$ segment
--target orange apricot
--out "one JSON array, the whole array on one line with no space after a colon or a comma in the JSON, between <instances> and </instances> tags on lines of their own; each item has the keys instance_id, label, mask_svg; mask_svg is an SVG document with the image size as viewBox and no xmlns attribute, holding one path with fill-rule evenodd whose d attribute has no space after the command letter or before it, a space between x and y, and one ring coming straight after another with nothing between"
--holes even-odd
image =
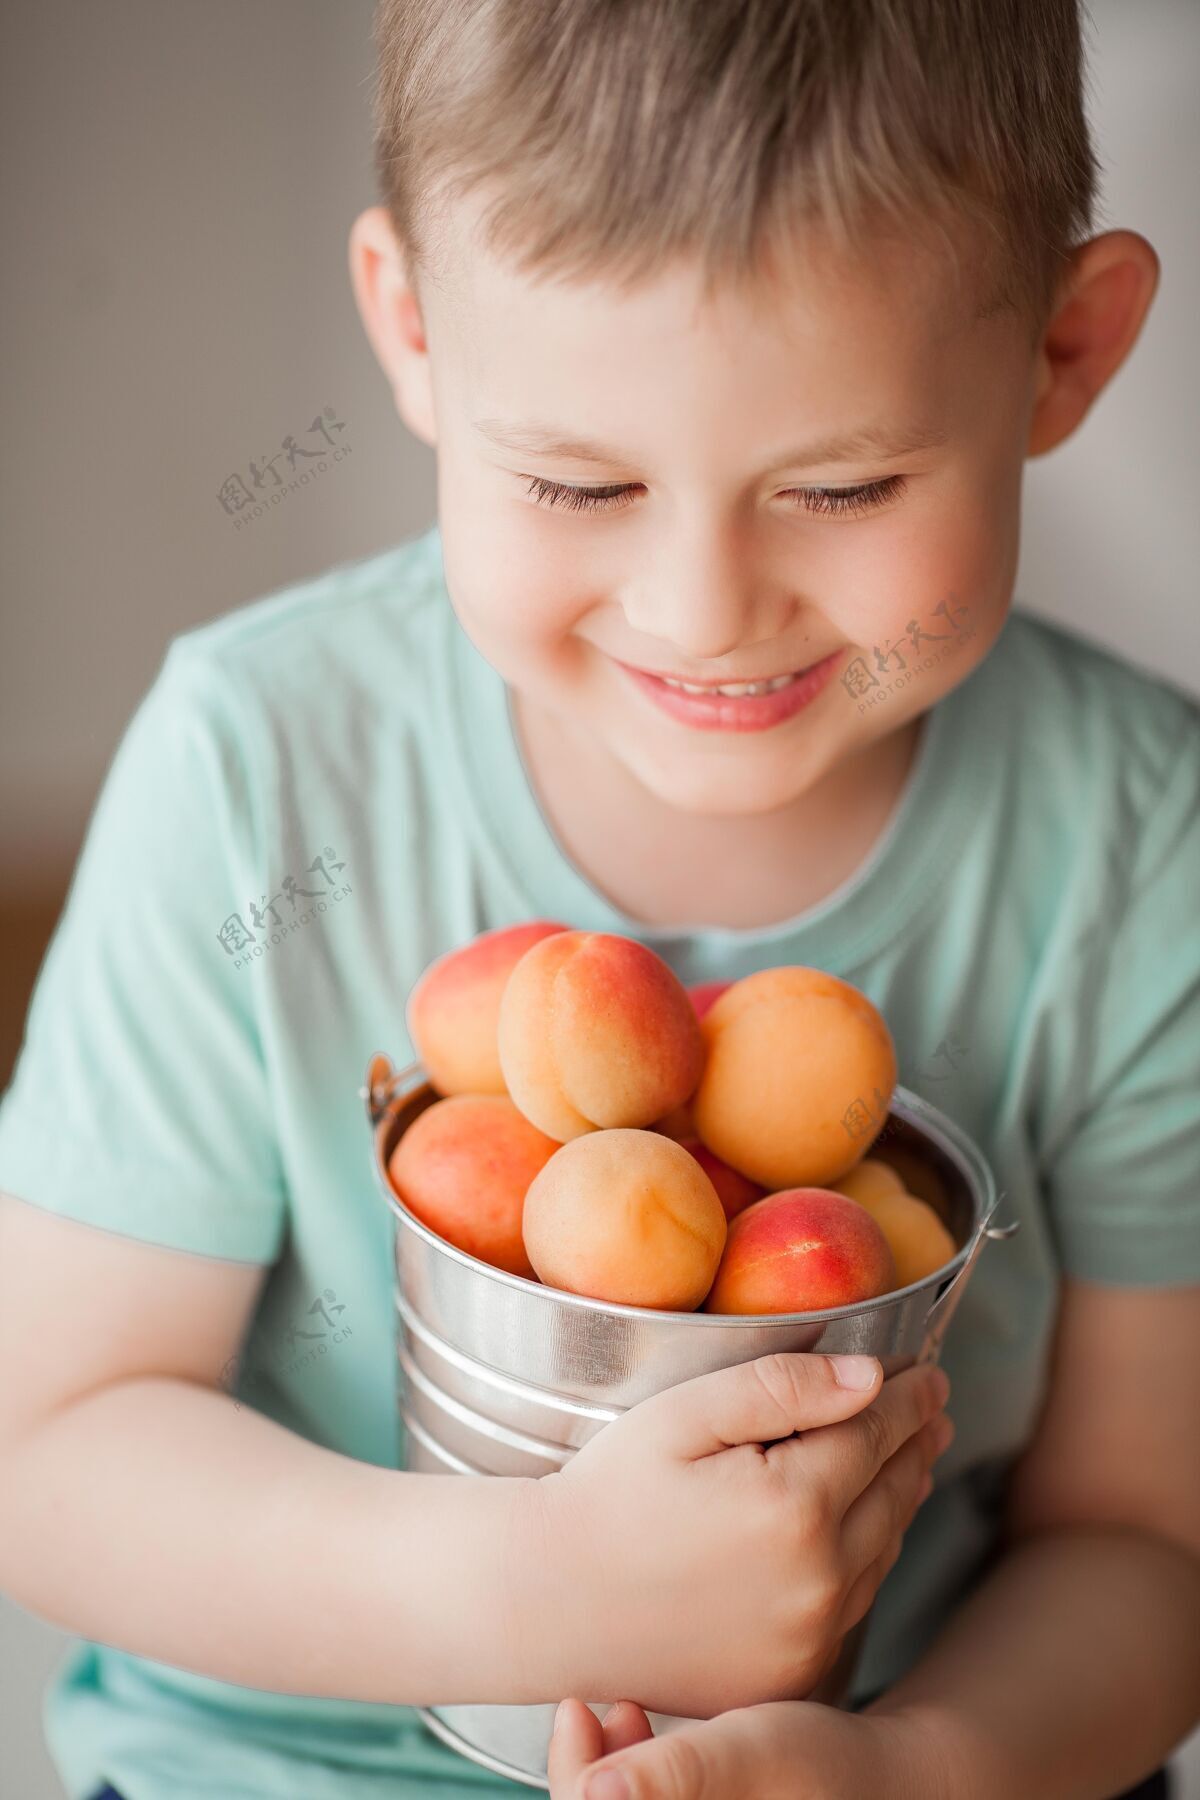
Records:
<instances>
[{"instance_id":1,"label":"orange apricot","mask_svg":"<svg viewBox=\"0 0 1200 1800\"><path fill-rule=\"evenodd\" d=\"M842 979L802 965L767 968L732 984L715 1002L700 1025L708 1049L704 1069L691 1105L699 1137L723 1160L770 1190L832 1185L863 1157L863 1108L875 1110L873 1137L883 1126L897 1073L894 1045L883 1017L867 997Z\"/></svg>"},{"instance_id":2,"label":"orange apricot","mask_svg":"<svg viewBox=\"0 0 1200 1800\"><path fill-rule=\"evenodd\" d=\"M926 1278L952 1260L958 1247L946 1227L927 1203L905 1191L887 1191L858 1201L879 1226L888 1242L896 1267L896 1287L903 1287Z\"/></svg>"},{"instance_id":3,"label":"orange apricot","mask_svg":"<svg viewBox=\"0 0 1200 1800\"><path fill-rule=\"evenodd\" d=\"M901 1188L930 1205L938 1216L945 1222L949 1212L949 1198L946 1183L938 1168L918 1151L906 1145L890 1142L877 1144L874 1153L876 1158L886 1163L897 1175Z\"/></svg>"},{"instance_id":4,"label":"orange apricot","mask_svg":"<svg viewBox=\"0 0 1200 1800\"><path fill-rule=\"evenodd\" d=\"M525 1246L531 1263L544 1284L612 1303L671 1310L694 1310L710 1289L728 1230L724 1212L713 1185L696 1160L678 1143L652 1131L629 1127L591 1131L562 1144L533 1180L526 1195L523 1226Z\"/></svg>"},{"instance_id":5,"label":"orange apricot","mask_svg":"<svg viewBox=\"0 0 1200 1800\"><path fill-rule=\"evenodd\" d=\"M858 1163L834 1184L835 1190L865 1205L875 1199L891 1193L904 1193L904 1182L891 1166L878 1159L867 1157Z\"/></svg>"}]
</instances>

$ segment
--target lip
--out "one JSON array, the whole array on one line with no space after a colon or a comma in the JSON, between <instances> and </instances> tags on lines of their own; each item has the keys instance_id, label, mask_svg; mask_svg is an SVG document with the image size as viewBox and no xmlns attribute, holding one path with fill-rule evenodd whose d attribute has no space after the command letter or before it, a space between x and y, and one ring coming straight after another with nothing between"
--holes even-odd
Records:
<instances>
[{"instance_id":1,"label":"lip","mask_svg":"<svg viewBox=\"0 0 1200 1800\"><path fill-rule=\"evenodd\" d=\"M613 659L634 686L669 716L695 729L741 732L771 729L789 719L811 703L829 682L846 649L844 645L820 661L799 673L788 686L761 696L692 695L671 687L657 675Z\"/></svg>"}]
</instances>

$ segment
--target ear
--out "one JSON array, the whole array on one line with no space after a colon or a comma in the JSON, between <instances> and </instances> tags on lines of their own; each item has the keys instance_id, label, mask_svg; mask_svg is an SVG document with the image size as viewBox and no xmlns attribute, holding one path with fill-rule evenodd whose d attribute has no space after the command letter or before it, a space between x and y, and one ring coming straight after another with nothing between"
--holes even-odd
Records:
<instances>
[{"instance_id":1,"label":"ear","mask_svg":"<svg viewBox=\"0 0 1200 1800\"><path fill-rule=\"evenodd\" d=\"M1060 284L1053 311L1038 346L1035 400L1026 455L1032 457L1053 449L1072 433L1135 344L1158 284L1160 265L1156 252L1145 238L1131 230L1115 230L1091 239L1072 254Z\"/></svg>"},{"instance_id":2,"label":"ear","mask_svg":"<svg viewBox=\"0 0 1200 1800\"><path fill-rule=\"evenodd\" d=\"M413 267L397 239L387 209L378 205L363 212L354 222L349 239L349 267L356 303L371 345L392 389L397 412L412 432L431 447L437 441L428 349Z\"/></svg>"}]
</instances>

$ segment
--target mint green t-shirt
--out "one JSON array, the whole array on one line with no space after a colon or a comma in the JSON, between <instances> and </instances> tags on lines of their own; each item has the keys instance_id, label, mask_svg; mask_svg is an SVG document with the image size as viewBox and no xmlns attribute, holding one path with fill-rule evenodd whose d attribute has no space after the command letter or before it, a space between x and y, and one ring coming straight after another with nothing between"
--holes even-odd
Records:
<instances>
[{"instance_id":1,"label":"mint green t-shirt","mask_svg":"<svg viewBox=\"0 0 1200 1800\"><path fill-rule=\"evenodd\" d=\"M427 963L483 930L534 917L640 937L691 983L788 963L815 965L855 983L883 1010L897 1045L901 1081L949 1113L983 1148L1021 1233L985 1250L945 1348L958 1437L877 1601L857 1695L892 1682L976 1578L993 1548L1006 1470L1029 1437L1043 1398L1059 1277L1160 1285L1200 1278L1200 708L1177 689L1016 608L986 660L929 713L907 784L884 833L858 871L821 904L771 928L646 927L613 907L554 839L524 772L502 680L476 652L451 613L436 526L394 549L245 606L174 639L108 770L63 913L38 976L15 1077L0 1106L0 1188L46 1209L167 1247L271 1265L243 1365L243 1399L306 1438L379 1466L400 1467L391 1216L375 1186L360 1086L372 1052L410 1061L403 1003ZM47 1696L47 1736L72 1800L107 1778L130 1800L451 1800L487 1789L519 1790L441 1745L410 1708L278 1695L219 1682L97 1644L77 1643Z\"/></svg>"}]
</instances>

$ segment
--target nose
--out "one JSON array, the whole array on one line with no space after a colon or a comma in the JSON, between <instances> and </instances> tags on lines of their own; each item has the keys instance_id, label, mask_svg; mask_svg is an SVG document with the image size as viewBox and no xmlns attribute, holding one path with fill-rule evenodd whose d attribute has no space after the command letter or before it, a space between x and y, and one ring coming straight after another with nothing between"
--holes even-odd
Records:
<instances>
[{"instance_id":1,"label":"nose","mask_svg":"<svg viewBox=\"0 0 1200 1800\"><path fill-rule=\"evenodd\" d=\"M639 635L658 638L692 662L717 661L750 644L780 636L789 612L784 591L772 592L770 578L757 562L745 533L728 524L691 515L665 530L650 553L642 557L636 574L626 586L622 600L626 618Z\"/></svg>"}]
</instances>

